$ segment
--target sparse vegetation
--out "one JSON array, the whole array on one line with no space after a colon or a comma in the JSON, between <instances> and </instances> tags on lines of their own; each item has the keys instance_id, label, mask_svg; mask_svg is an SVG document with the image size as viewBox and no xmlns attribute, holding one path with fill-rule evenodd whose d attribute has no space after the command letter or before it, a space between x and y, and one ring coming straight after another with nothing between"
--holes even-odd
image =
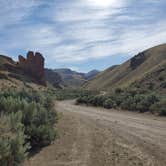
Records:
<instances>
[{"instance_id":1,"label":"sparse vegetation","mask_svg":"<svg viewBox=\"0 0 166 166\"><path fill-rule=\"evenodd\" d=\"M116 89L114 93L112 93L109 95L84 95L80 97L77 99L77 103L90 105L95 106L99 106L104 107L109 109L112 108L118 108L126 110L144 112L150 112L155 113L161 115L166 115L166 109L165 111L166 105L166 103L162 96L158 94L158 95L152 92L146 93L144 91L130 90L126 89L122 90L120 89Z\"/></svg>"},{"instance_id":2,"label":"sparse vegetation","mask_svg":"<svg viewBox=\"0 0 166 166\"><path fill-rule=\"evenodd\" d=\"M16 113L10 113L12 114L8 115L1 114L0 119L0 165L5 166L10 166L8 165L16 166L20 164L27 156L27 150L29 149L29 145L26 141L26 136L24 133L24 126L21 122L22 116L22 112L20 111Z\"/></svg>"},{"instance_id":3,"label":"sparse vegetation","mask_svg":"<svg viewBox=\"0 0 166 166\"><path fill-rule=\"evenodd\" d=\"M49 95L54 97L58 100L65 100L79 98L81 96L94 94L94 95L98 93L95 91L90 91L79 89L50 89L45 92L49 94Z\"/></svg>"},{"instance_id":4,"label":"sparse vegetation","mask_svg":"<svg viewBox=\"0 0 166 166\"><path fill-rule=\"evenodd\" d=\"M29 150L32 150L36 148L40 148L49 144L53 141L56 135L55 128L54 130L54 125L57 119L57 115L53 108L54 108L51 96L43 95L36 92L28 92L24 90L17 92L14 90L8 90L6 91L0 92L0 115L1 113L0 120L0 165L6 166L11 165L16 166L20 164L26 157Z\"/></svg>"},{"instance_id":5,"label":"sparse vegetation","mask_svg":"<svg viewBox=\"0 0 166 166\"><path fill-rule=\"evenodd\" d=\"M164 116L166 116L166 99L162 99L162 100L154 104L150 107L151 112L157 113L156 112L160 113L159 114L159 115Z\"/></svg>"}]
</instances>

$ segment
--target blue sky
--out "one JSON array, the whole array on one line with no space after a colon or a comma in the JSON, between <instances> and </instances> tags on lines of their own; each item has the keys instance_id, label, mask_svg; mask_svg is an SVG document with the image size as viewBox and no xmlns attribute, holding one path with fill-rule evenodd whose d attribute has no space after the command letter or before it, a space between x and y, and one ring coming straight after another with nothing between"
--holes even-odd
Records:
<instances>
[{"instance_id":1,"label":"blue sky","mask_svg":"<svg viewBox=\"0 0 166 166\"><path fill-rule=\"evenodd\" d=\"M0 54L12 56L16 61L19 54L25 55L28 50L38 51L42 53L46 60L46 67L51 68L69 67L75 70L87 72L92 69L97 69L102 70L112 65L121 63L128 59L139 52L156 45L166 43L166 0L0 0Z\"/></svg>"}]
</instances>

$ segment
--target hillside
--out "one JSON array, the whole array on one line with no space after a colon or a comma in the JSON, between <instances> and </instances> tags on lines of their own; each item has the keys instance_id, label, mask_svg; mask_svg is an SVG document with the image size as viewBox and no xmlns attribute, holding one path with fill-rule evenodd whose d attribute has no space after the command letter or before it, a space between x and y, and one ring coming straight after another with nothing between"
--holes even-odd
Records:
<instances>
[{"instance_id":1,"label":"hillside","mask_svg":"<svg viewBox=\"0 0 166 166\"><path fill-rule=\"evenodd\" d=\"M52 70L57 73L61 76L62 80L62 81L64 85L65 86L69 88L79 88L82 84L95 77L99 72L100 71L94 70L93 70L87 73L83 73L77 72L67 68L61 68L63 69L58 69Z\"/></svg>"},{"instance_id":2,"label":"hillside","mask_svg":"<svg viewBox=\"0 0 166 166\"><path fill-rule=\"evenodd\" d=\"M86 84L83 86L87 89L96 90L111 90L118 87L126 87L132 83L141 81L145 83L140 85L144 87L144 84L155 84L152 86L157 87L160 85L159 81L156 81L157 76L162 75L162 78L157 78L161 81L163 85L161 86L164 86L164 81L166 81L166 70L165 72L166 66L166 44L164 44L149 49L140 53L132 58L126 62L118 66L113 66L97 75L94 79L90 81ZM148 76L150 77L145 77Z\"/></svg>"},{"instance_id":3,"label":"hillside","mask_svg":"<svg viewBox=\"0 0 166 166\"><path fill-rule=\"evenodd\" d=\"M19 56L19 60L20 61L16 62L9 57L8 56L0 55L0 88L3 89L7 89L11 87L19 89L24 87L36 89L43 88L46 84L45 80L44 79L44 72L43 74L44 68L44 59L40 53L34 53L30 51L30 52L27 53L27 59L21 56Z\"/></svg>"},{"instance_id":4,"label":"hillside","mask_svg":"<svg viewBox=\"0 0 166 166\"><path fill-rule=\"evenodd\" d=\"M55 70L44 68L44 58L39 52L35 53L31 51L30 50L27 54L26 58L20 55L18 57L18 62L16 62L9 57L8 56L0 55L0 86L3 87L12 87L10 86L19 87L23 87L24 85L29 86L31 86L27 84L31 84L44 86L49 85L59 89L66 88L79 88L82 84L95 77L99 72L100 71L94 70L93 70L87 73L82 73L74 71L70 69L55 69Z\"/></svg>"},{"instance_id":5,"label":"hillside","mask_svg":"<svg viewBox=\"0 0 166 166\"><path fill-rule=\"evenodd\" d=\"M98 73L99 75L99 71L97 70L92 70L89 72L84 74L85 79L90 80L94 78Z\"/></svg>"},{"instance_id":6,"label":"hillside","mask_svg":"<svg viewBox=\"0 0 166 166\"><path fill-rule=\"evenodd\" d=\"M148 90L154 92L152 91L165 95L166 93L166 61L164 61L162 62L153 69L147 74L143 77L141 79L137 80L131 84L128 88L129 89L134 89L138 91L146 91Z\"/></svg>"},{"instance_id":7,"label":"hillside","mask_svg":"<svg viewBox=\"0 0 166 166\"><path fill-rule=\"evenodd\" d=\"M46 80L48 84L52 85L54 88L59 88L57 89L61 88L59 89L63 88L64 84L62 80L62 77L60 76L61 75L56 72L50 69L45 69L45 80Z\"/></svg>"}]
</instances>

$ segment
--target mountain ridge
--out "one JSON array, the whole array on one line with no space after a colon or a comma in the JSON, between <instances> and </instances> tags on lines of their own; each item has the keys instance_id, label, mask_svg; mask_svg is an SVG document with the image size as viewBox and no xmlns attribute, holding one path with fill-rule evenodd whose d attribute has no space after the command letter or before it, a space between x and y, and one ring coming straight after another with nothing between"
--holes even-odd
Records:
<instances>
[{"instance_id":1,"label":"mountain ridge","mask_svg":"<svg viewBox=\"0 0 166 166\"><path fill-rule=\"evenodd\" d=\"M61 77L64 84L64 86L71 88L78 88L86 82L96 76L99 72L98 70L93 70L87 73L79 72L73 70L68 68L61 68L57 69L53 69L54 72L58 73Z\"/></svg>"}]
</instances>

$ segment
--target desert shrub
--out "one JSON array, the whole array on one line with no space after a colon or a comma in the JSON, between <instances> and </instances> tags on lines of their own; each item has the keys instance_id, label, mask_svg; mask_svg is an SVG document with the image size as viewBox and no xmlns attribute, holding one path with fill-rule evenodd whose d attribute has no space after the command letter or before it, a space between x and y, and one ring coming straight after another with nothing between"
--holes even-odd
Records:
<instances>
[{"instance_id":1,"label":"desert shrub","mask_svg":"<svg viewBox=\"0 0 166 166\"><path fill-rule=\"evenodd\" d=\"M148 88L149 90L153 90L154 88L154 83L150 82L148 84Z\"/></svg>"},{"instance_id":2,"label":"desert shrub","mask_svg":"<svg viewBox=\"0 0 166 166\"><path fill-rule=\"evenodd\" d=\"M8 116L1 114L0 119L0 165L5 166L10 166L8 165L15 166L19 166L26 157L27 155L27 150L29 149L29 145L25 142L26 137L24 133L24 127L22 123L21 122L22 116L22 112L20 111L16 113L11 113L10 116Z\"/></svg>"},{"instance_id":3,"label":"desert shrub","mask_svg":"<svg viewBox=\"0 0 166 166\"><path fill-rule=\"evenodd\" d=\"M57 100L61 100L74 99L78 98L82 96L85 96L97 94L99 92L93 91L91 91L79 89L63 89L57 90L49 89L47 93L51 94L51 96L55 96Z\"/></svg>"},{"instance_id":4,"label":"desert shrub","mask_svg":"<svg viewBox=\"0 0 166 166\"><path fill-rule=\"evenodd\" d=\"M120 88L116 88L115 91L116 94L119 94L123 92L124 91Z\"/></svg>"},{"instance_id":5,"label":"desert shrub","mask_svg":"<svg viewBox=\"0 0 166 166\"><path fill-rule=\"evenodd\" d=\"M113 93L113 95L108 98L110 98L114 101L115 101L117 107L121 107L120 106L124 99L124 95L120 94L118 95L114 95Z\"/></svg>"},{"instance_id":6,"label":"desert shrub","mask_svg":"<svg viewBox=\"0 0 166 166\"><path fill-rule=\"evenodd\" d=\"M32 103L26 104L24 109L23 112L23 116L22 123L24 124L25 128L25 134L29 136L29 139L28 139L31 144L32 147L41 147L49 144L55 138L56 134L53 127L55 122L55 115L57 114L53 114L53 112L49 110L47 110L41 105L37 103L33 102Z\"/></svg>"},{"instance_id":7,"label":"desert shrub","mask_svg":"<svg viewBox=\"0 0 166 166\"><path fill-rule=\"evenodd\" d=\"M56 135L55 128L54 130L54 125L57 120L57 115L55 111L52 109L54 109L54 105L52 99L49 95L43 95L39 93L33 92L28 92L24 90L19 92L17 92L13 90L9 90L7 91L1 91L0 94L0 113L5 115L3 116L8 117L14 117L15 114L18 115L21 113L20 119L19 117L20 122L16 121L22 127L19 131L19 129L15 130L11 129L12 131L10 136L9 134L5 140L4 139L0 139L1 142L6 143L7 147L5 148L8 148L11 140L13 143L13 138L20 144L19 141L25 141L25 143L29 143L31 147L31 149L42 147L47 145L51 143L54 139ZM10 131L10 129L7 125L5 130ZM17 126L12 120L13 126ZM9 149L10 154L12 153L12 149ZM18 136L17 138L13 137L13 132L14 132L14 136ZM10 142L3 142L6 140ZM24 155L26 155L25 151L24 150ZM22 159L16 159L20 161ZM17 150L20 154L19 150ZM26 134L26 139L25 137Z\"/></svg>"},{"instance_id":8,"label":"desert shrub","mask_svg":"<svg viewBox=\"0 0 166 166\"><path fill-rule=\"evenodd\" d=\"M79 103L83 104L83 103L88 105L99 106L107 108L119 108L131 111L135 111L144 112L150 111L150 107L154 104L160 101L160 99L157 95L149 93L144 93L141 91L136 90L138 89L133 89L119 90L118 88L117 92L111 94L107 96L105 95L84 95L78 98L77 101L78 105ZM160 112L164 112L163 108Z\"/></svg>"},{"instance_id":9,"label":"desert shrub","mask_svg":"<svg viewBox=\"0 0 166 166\"><path fill-rule=\"evenodd\" d=\"M83 97L79 97L76 101L77 104L83 104L84 102L84 98Z\"/></svg>"},{"instance_id":10,"label":"desert shrub","mask_svg":"<svg viewBox=\"0 0 166 166\"><path fill-rule=\"evenodd\" d=\"M164 77L163 76L159 76L159 81L164 81Z\"/></svg>"},{"instance_id":11,"label":"desert shrub","mask_svg":"<svg viewBox=\"0 0 166 166\"><path fill-rule=\"evenodd\" d=\"M104 108L110 109L111 108L116 108L117 104L116 106L116 101L113 100L109 98L105 100L104 105L103 103Z\"/></svg>"},{"instance_id":12,"label":"desert shrub","mask_svg":"<svg viewBox=\"0 0 166 166\"><path fill-rule=\"evenodd\" d=\"M17 112L18 111L24 109L25 102L27 101L23 100L19 99L21 98L14 98L10 96L8 97L0 97L0 109L1 111L5 111L7 113Z\"/></svg>"},{"instance_id":13,"label":"desert shrub","mask_svg":"<svg viewBox=\"0 0 166 166\"><path fill-rule=\"evenodd\" d=\"M92 102L91 103L89 103L95 106L103 106L105 101L105 97L103 96L97 96L93 97L93 100L88 100Z\"/></svg>"},{"instance_id":14,"label":"desert shrub","mask_svg":"<svg viewBox=\"0 0 166 166\"><path fill-rule=\"evenodd\" d=\"M121 102L120 107L123 109L134 111L138 111L143 112L149 111L151 105L155 103L159 100L155 95L148 95L142 94L130 95L129 94L127 95L123 98L122 104Z\"/></svg>"},{"instance_id":15,"label":"desert shrub","mask_svg":"<svg viewBox=\"0 0 166 166\"><path fill-rule=\"evenodd\" d=\"M141 95L140 98L140 100L137 100L137 105L136 110L141 111L139 112L143 112L150 111L150 107L155 103L159 101L158 97L154 95Z\"/></svg>"},{"instance_id":16,"label":"desert shrub","mask_svg":"<svg viewBox=\"0 0 166 166\"><path fill-rule=\"evenodd\" d=\"M160 87L162 88L166 88L166 82L162 82L164 83L161 83Z\"/></svg>"},{"instance_id":17,"label":"desert shrub","mask_svg":"<svg viewBox=\"0 0 166 166\"><path fill-rule=\"evenodd\" d=\"M164 116L166 116L166 106L162 107L160 107L159 111L159 115Z\"/></svg>"},{"instance_id":18,"label":"desert shrub","mask_svg":"<svg viewBox=\"0 0 166 166\"><path fill-rule=\"evenodd\" d=\"M150 107L150 111L154 113L156 113L162 116L166 116L166 100L164 100L166 99L162 100L154 104Z\"/></svg>"},{"instance_id":19,"label":"desert shrub","mask_svg":"<svg viewBox=\"0 0 166 166\"><path fill-rule=\"evenodd\" d=\"M104 106L104 103L106 99L106 96L100 95L84 95L86 96L82 96L77 99L77 103L83 103L88 105L99 106Z\"/></svg>"},{"instance_id":20,"label":"desert shrub","mask_svg":"<svg viewBox=\"0 0 166 166\"><path fill-rule=\"evenodd\" d=\"M133 98L131 97L129 97L124 100L123 101L120 106L122 109L131 110L135 109L133 107L134 103L133 102Z\"/></svg>"},{"instance_id":21,"label":"desert shrub","mask_svg":"<svg viewBox=\"0 0 166 166\"><path fill-rule=\"evenodd\" d=\"M88 96L82 96L78 98L77 98L76 102L82 104L88 104L87 100L88 102Z\"/></svg>"}]
</instances>

